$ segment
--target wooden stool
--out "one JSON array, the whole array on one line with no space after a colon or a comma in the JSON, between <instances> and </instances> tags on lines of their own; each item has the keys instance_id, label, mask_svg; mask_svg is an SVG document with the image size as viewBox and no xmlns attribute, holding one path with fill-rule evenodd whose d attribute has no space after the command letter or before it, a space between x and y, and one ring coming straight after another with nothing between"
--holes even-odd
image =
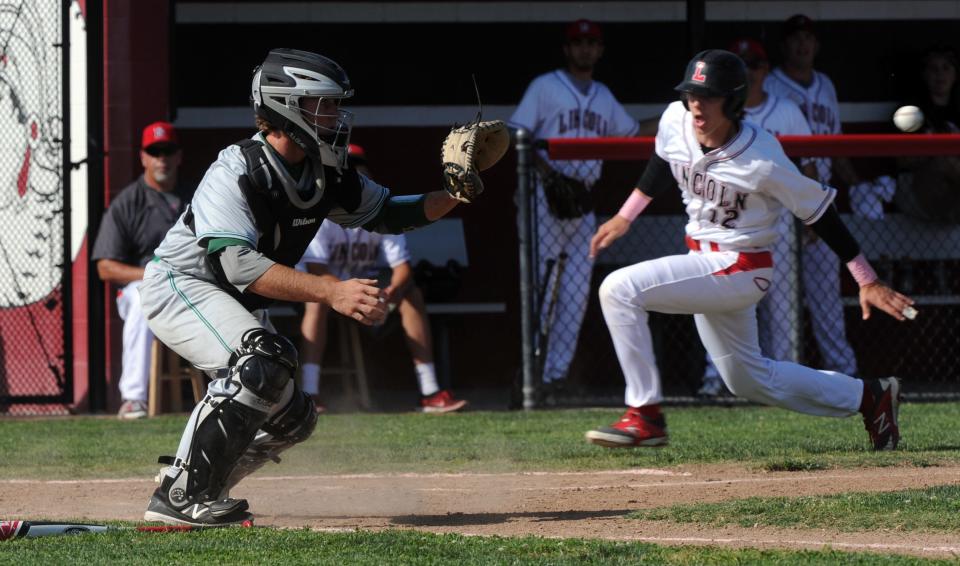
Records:
<instances>
[{"instance_id":1,"label":"wooden stool","mask_svg":"<svg viewBox=\"0 0 960 566\"><path fill-rule=\"evenodd\" d=\"M170 385L170 412L184 412L181 389L181 383L188 379L191 383L195 402L199 402L203 397L206 384L201 371L187 364L183 364L184 360L155 337L151 347L151 360L149 376L148 409L148 416L153 417L163 412L162 405L163 389L162 385L166 383Z\"/></svg>"},{"instance_id":2,"label":"wooden stool","mask_svg":"<svg viewBox=\"0 0 960 566\"><path fill-rule=\"evenodd\" d=\"M340 358L338 366L324 366L323 375L341 375L345 392L354 390L350 383L355 381L359 406L364 409L370 409L371 405L367 377L361 344L358 323L340 315L333 315L337 325L338 342Z\"/></svg>"}]
</instances>

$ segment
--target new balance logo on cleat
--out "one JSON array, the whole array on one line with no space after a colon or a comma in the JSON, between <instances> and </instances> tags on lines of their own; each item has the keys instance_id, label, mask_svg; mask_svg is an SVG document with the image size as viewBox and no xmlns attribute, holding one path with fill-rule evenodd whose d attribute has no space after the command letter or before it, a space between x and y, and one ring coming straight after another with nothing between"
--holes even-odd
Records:
<instances>
[{"instance_id":1,"label":"new balance logo on cleat","mask_svg":"<svg viewBox=\"0 0 960 566\"><path fill-rule=\"evenodd\" d=\"M869 406L864 408L863 418L865 428L869 434L872 443L875 450L893 450L897 448L900 439L898 423L898 413L900 397L900 387L899 380L894 377L865 380L865 395L871 396L864 401L872 401Z\"/></svg>"},{"instance_id":2,"label":"new balance logo on cleat","mask_svg":"<svg viewBox=\"0 0 960 566\"><path fill-rule=\"evenodd\" d=\"M245 522L252 520L252 515L247 512L248 506L247 501L242 499L228 499L194 504L182 509L177 509L172 506L159 487L153 494L143 518L148 521L155 521L175 525L188 525L204 527L216 527L236 525L241 525Z\"/></svg>"}]
</instances>

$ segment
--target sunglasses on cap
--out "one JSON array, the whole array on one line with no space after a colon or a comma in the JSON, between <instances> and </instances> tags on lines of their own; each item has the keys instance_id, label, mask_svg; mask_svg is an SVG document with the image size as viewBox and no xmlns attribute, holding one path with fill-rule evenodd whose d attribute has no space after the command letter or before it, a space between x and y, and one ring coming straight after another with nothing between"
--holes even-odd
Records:
<instances>
[{"instance_id":1,"label":"sunglasses on cap","mask_svg":"<svg viewBox=\"0 0 960 566\"><path fill-rule=\"evenodd\" d=\"M144 149L145 152L152 157L169 156L173 155L179 151L179 147L171 144L154 144Z\"/></svg>"}]
</instances>

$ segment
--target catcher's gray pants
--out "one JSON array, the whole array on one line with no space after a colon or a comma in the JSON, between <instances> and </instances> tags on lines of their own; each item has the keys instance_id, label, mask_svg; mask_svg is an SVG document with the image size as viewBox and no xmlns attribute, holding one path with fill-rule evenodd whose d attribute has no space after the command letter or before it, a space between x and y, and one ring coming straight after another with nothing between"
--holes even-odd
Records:
<instances>
[{"instance_id":1,"label":"catcher's gray pants","mask_svg":"<svg viewBox=\"0 0 960 566\"><path fill-rule=\"evenodd\" d=\"M239 386L236 382L226 379L230 356L240 344L244 332L256 328L263 328L275 332L265 311L249 312L216 284L179 273L162 262L153 262L148 265L140 288L143 311L154 334L169 347L193 364L215 378L208 387L207 396L221 398L235 395ZM189 462L193 433L206 405L202 401L194 410L188 422L177 452L178 461ZM295 392L295 380L290 380L280 400L270 408L268 421L289 404ZM271 435L260 430L250 450L255 449L258 443L270 443ZM176 470L168 469L167 473L173 476Z\"/></svg>"}]
</instances>

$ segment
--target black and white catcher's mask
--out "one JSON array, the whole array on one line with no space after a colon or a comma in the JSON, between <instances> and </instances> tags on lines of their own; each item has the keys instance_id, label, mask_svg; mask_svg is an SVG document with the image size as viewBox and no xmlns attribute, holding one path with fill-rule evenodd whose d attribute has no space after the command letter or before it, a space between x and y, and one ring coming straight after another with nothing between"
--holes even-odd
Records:
<instances>
[{"instance_id":1,"label":"black and white catcher's mask","mask_svg":"<svg viewBox=\"0 0 960 566\"><path fill-rule=\"evenodd\" d=\"M340 102L354 93L344 69L331 59L309 52L285 48L271 50L262 65L255 69L252 85L251 101L256 114L285 133L313 159L318 159L325 165L342 169L346 167L349 141L353 119L353 113L340 109Z\"/></svg>"}]
</instances>

